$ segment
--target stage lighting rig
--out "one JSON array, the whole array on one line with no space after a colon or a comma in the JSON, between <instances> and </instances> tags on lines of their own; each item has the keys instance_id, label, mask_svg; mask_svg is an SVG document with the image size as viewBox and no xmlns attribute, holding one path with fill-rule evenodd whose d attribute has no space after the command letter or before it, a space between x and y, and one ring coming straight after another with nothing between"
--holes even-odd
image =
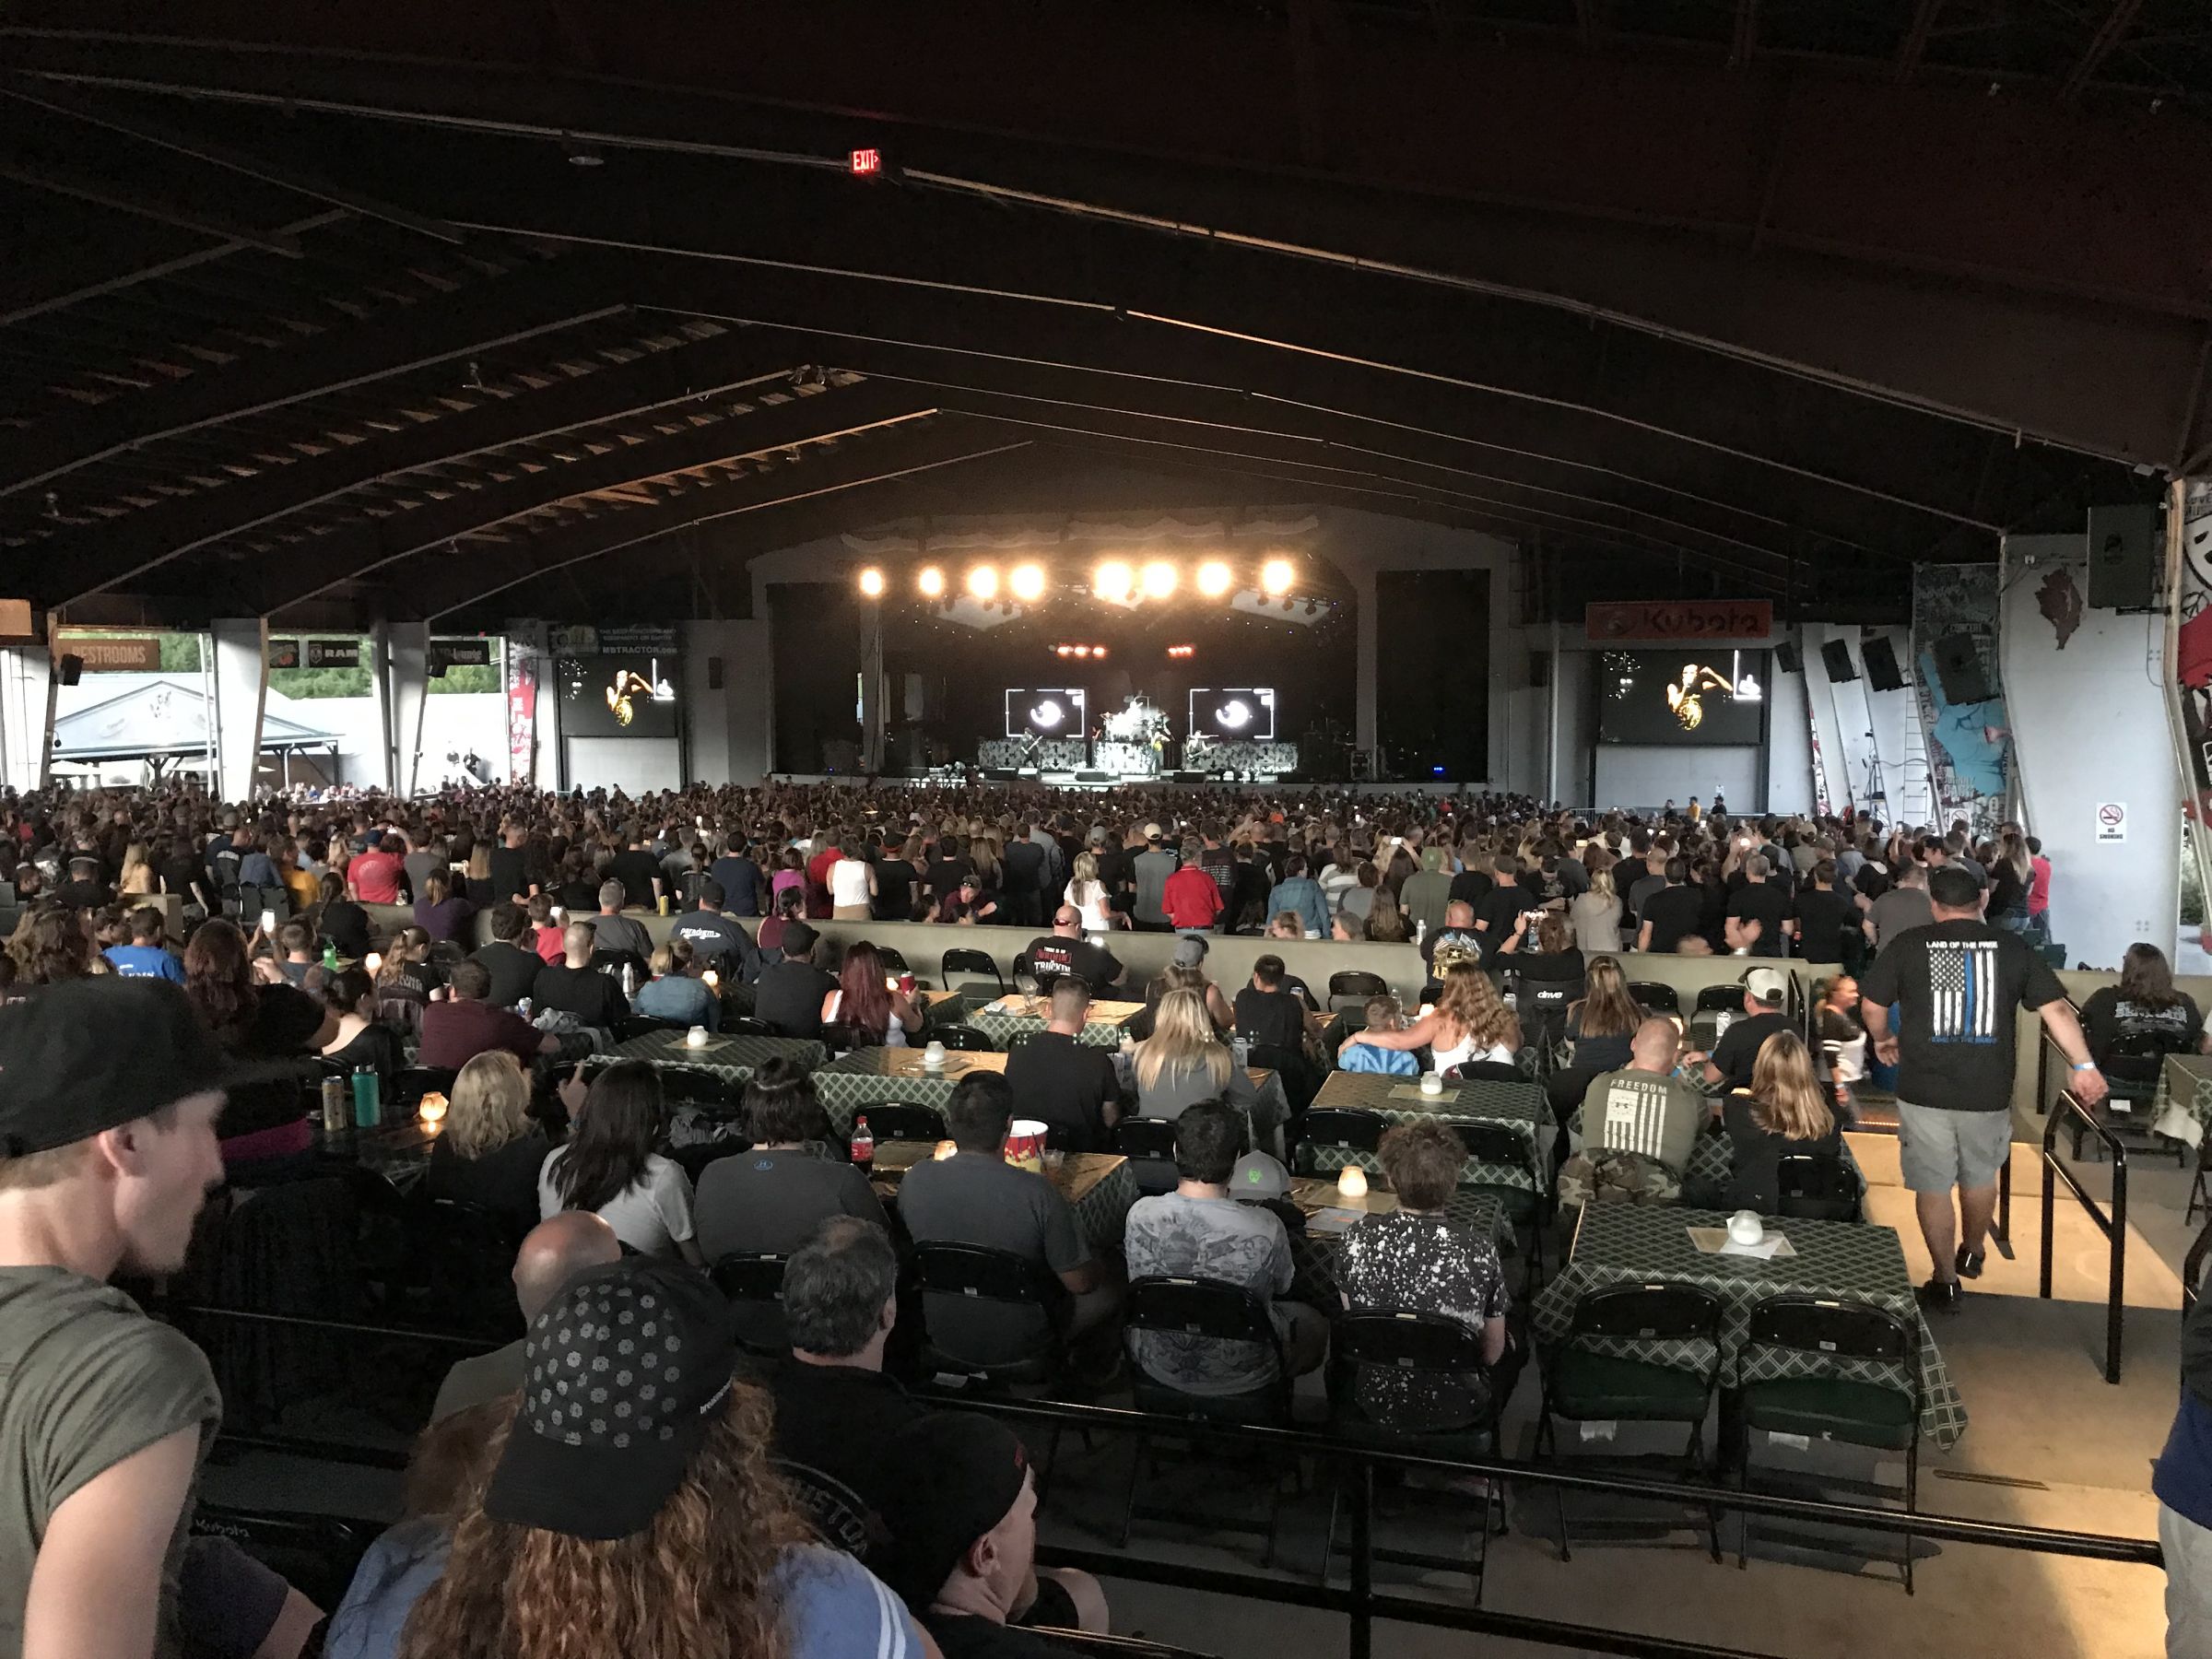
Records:
<instances>
[{"instance_id":1,"label":"stage lighting rig","mask_svg":"<svg viewBox=\"0 0 2212 1659\"><path fill-rule=\"evenodd\" d=\"M1179 581L1179 572L1171 562L1162 559L1147 562L1142 572L1142 593L1147 599L1166 600L1173 595Z\"/></svg>"},{"instance_id":2,"label":"stage lighting rig","mask_svg":"<svg viewBox=\"0 0 2212 1659\"><path fill-rule=\"evenodd\" d=\"M999 588L999 575L994 566L982 565L971 568L966 574L965 583L968 594L978 601L988 604L996 598Z\"/></svg>"},{"instance_id":3,"label":"stage lighting rig","mask_svg":"<svg viewBox=\"0 0 2212 1659\"><path fill-rule=\"evenodd\" d=\"M1118 560L1109 560L1100 565L1094 573L1092 583L1093 594L1098 597L1117 603L1127 602L1135 588L1135 573L1127 563Z\"/></svg>"},{"instance_id":4,"label":"stage lighting rig","mask_svg":"<svg viewBox=\"0 0 2212 1659\"><path fill-rule=\"evenodd\" d=\"M1277 558L1267 560L1262 567L1260 584L1263 594L1269 597L1278 598L1287 595L1296 582L1296 569L1289 559Z\"/></svg>"},{"instance_id":5,"label":"stage lighting rig","mask_svg":"<svg viewBox=\"0 0 2212 1659\"><path fill-rule=\"evenodd\" d=\"M1199 567L1195 578L1196 585L1201 594L1207 598L1218 599L1229 594L1234 584L1234 577L1230 566L1220 560L1209 560Z\"/></svg>"},{"instance_id":6,"label":"stage lighting rig","mask_svg":"<svg viewBox=\"0 0 2212 1659\"><path fill-rule=\"evenodd\" d=\"M946 575L941 568L933 565L923 567L917 576L917 588L924 597L932 600L942 598L946 591Z\"/></svg>"},{"instance_id":7,"label":"stage lighting rig","mask_svg":"<svg viewBox=\"0 0 2212 1659\"><path fill-rule=\"evenodd\" d=\"M1008 584L1014 597L1025 604L1032 604L1041 599L1045 594L1047 581L1045 572L1041 567L1033 563L1025 563L1015 568L1010 573Z\"/></svg>"},{"instance_id":8,"label":"stage lighting rig","mask_svg":"<svg viewBox=\"0 0 2212 1659\"><path fill-rule=\"evenodd\" d=\"M883 596L887 584L884 572L879 568L871 567L862 570L858 574L857 584L862 594L870 599L877 599Z\"/></svg>"}]
</instances>

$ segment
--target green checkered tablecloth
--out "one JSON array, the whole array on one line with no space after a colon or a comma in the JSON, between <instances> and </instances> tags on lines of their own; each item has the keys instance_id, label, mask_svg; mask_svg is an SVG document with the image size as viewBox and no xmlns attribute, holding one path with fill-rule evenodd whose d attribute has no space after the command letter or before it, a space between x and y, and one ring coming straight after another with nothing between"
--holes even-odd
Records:
<instances>
[{"instance_id":1,"label":"green checkered tablecloth","mask_svg":"<svg viewBox=\"0 0 2212 1659\"><path fill-rule=\"evenodd\" d=\"M1003 1069L1003 1059L950 1053L940 1075L893 1075L888 1068L909 1064L900 1057L909 1052L867 1047L851 1052L814 1071L811 1078L818 1097L840 1135L850 1136L856 1112L875 1103L892 1101L926 1105L943 1112L959 1078L974 1069Z\"/></svg>"},{"instance_id":2,"label":"green checkered tablecloth","mask_svg":"<svg viewBox=\"0 0 2212 1659\"><path fill-rule=\"evenodd\" d=\"M1294 1265L1294 1278L1290 1296L1334 1314L1341 1306L1335 1271L1341 1233L1309 1230L1290 1238ZM1494 1195L1463 1192L1454 1195L1445 1206L1449 1220L1480 1236L1492 1239L1502 1253L1514 1246L1514 1231L1505 1217L1501 1201Z\"/></svg>"},{"instance_id":3,"label":"green checkered tablecloth","mask_svg":"<svg viewBox=\"0 0 2212 1659\"><path fill-rule=\"evenodd\" d=\"M1546 1098L1541 1085L1480 1081L1449 1084L1439 1097L1394 1097L1394 1090L1415 1090L1418 1079L1377 1074L1332 1071L1313 1101L1314 1107L1363 1109L1377 1112L1392 1126L1436 1117L1459 1118L1501 1124L1524 1135L1535 1148L1538 1131L1547 1120ZM1471 1161L1461 1177L1465 1182L1526 1188L1532 1183L1525 1167ZM1336 1170L1350 1160L1371 1171L1381 1168L1375 1156L1318 1146L1314 1150L1316 1171ZM1539 1156L1535 1164L1541 1172L1545 1162Z\"/></svg>"},{"instance_id":4,"label":"green checkered tablecloth","mask_svg":"<svg viewBox=\"0 0 2212 1659\"><path fill-rule=\"evenodd\" d=\"M2171 1054L2165 1058L2151 1112L2151 1125L2157 1132L2197 1147L2201 1145L2207 1128L2212 1128L2212 1056Z\"/></svg>"},{"instance_id":5,"label":"green checkered tablecloth","mask_svg":"<svg viewBox=\"0 0 2212 1659\"><path fill-rule=\"evenodd\" d=\"M1072 1205L1077 1222L1093 1249L1120 1252L1123 1246L1128 1212L1140 1195L1133 1168L1125 1158Z\"/></svg>"},{"instance_id":6,"label":"green checkered tablecloth","mask_svg":"<svg viewBox=\"0 0 2212 1659\"><path fill-rule=\"evenodd\" d=\"M644 1033L620 1043L613 1052L614 1058L642 1061L656 1065L681 1065L708 1071L733 1082L743 1083L772 1056L793 1059L809 1072L820 1068L829 1058L823 1043L812 1040L751 1036L715 1037L708 1049L688 1049L683 1031L665 1030Z\"/></svg>"},{"instance_id":7,"label":"green checkered tablecloth","mask_svg":"<svg viewBox=\"0 0 2212 1659\"><path fill-rule=\"evenodd\" d=\"M1540 1346L1555 1347L1570 1327L1575 1302L1585 1292L1624 1284L1669 1282L1691 1285L1718 1296L1723 1305L1721 1385L1820 1375L1901 1386L1905 1380L1892 1368L1764 1348L1747 1365L1742 1351L1750 1309L1774 1294L1807 1294L1868 1302L1903 1318L1917 1334L1923 1433L1942 1450L1953 1447L1968 1425L1965 1408L1916 1300L1895 1230L1872 1224L1789 1220L1776 1225L1798 1253L1771 1260L1701 1253L1690 1241L1688 1228L1725 1227L1725 1214L1670 1207L1606 1205L1585 1207L1566 1268L1535 1300L1531 1321ZM1699 1344L1617 1341L1593 1345L1601 1352L1688 1370L1701 1369L1709 1357Z\"/></svg>"},{"instance_id":8,"label":"green checkered tablecloth","mask_svg":"<svg viewBox=\"0 0 2212 1659\"><path fill-rule=\"evenodd\" d=\"M1683 1177L1686 1182L1705 1182L1724 1188L1735 1172L1733 1159L1734 1144L1715 1124L1708 1125L1694 1143ZM1841 1159L1856 1178L1862 1195L1867 1182L1847 1141L1841 1145ZM1567 1120L1567 1131L1571 1142L1581 1135L1583 1110L1578 1106Z\"/></svg>"},{"instance_id":9,"label":"green checkered tablecloth","mask_svg":"<svg viewBox=\"0 0 2212 1659\"><path fill-rule=\"evenodd\" d=\"M1042 1017L1007 1013L985 1005L966 1012L962 1022L989 1037L1001 1051L1008 1051L1043 1032L1047 1022ZM1088 1022L1077 1039L1084 1045L1111 1050L1119 1049L1124 1032L1122 1024L1095 1020Z\"/></svg>"}]
</instances>

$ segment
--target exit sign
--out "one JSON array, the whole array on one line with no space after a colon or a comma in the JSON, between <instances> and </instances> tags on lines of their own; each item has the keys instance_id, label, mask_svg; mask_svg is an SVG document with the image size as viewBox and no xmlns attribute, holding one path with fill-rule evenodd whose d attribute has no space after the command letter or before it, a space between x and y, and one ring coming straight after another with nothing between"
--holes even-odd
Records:
<instances>
[{"instance_id":1,"label":"exit sign","mask_svg":"<svg viewBox=\"0 0 2212 1659\"><path fill-rule=\"evenodd\" d=\"M853 175L863 177L879 175L882 170L882 160L879 150L871 147L853 150L850 155L850 169Z\"/></svg>"}]
</instances>

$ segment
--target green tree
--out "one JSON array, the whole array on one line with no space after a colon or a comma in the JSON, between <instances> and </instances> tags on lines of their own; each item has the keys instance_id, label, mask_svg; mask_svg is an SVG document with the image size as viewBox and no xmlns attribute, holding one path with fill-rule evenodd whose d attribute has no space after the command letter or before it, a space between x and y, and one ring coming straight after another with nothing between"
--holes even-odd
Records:
<instances>
[{"instance_id":1,"label":"green tree","mask_svg":"<svg viewBox=\"0 0 2212 1659\"><path fill-rule=\"evenodd\" d=\"M201 653L201 638L198 634L164 633L159 636L159 668L166 673L199 673L202 667Z\"/></svg>"},{"instance_id":2,"label":"green tree","mask_svg":"<svg viewBox=\"0 0 2212 1659\"><path fill-rule=\"evenodd\" d=\"M288 698L306 699L368 695L371 689L371 675L366 668L321 668L317 669L272 669L267 677L270 688Z\"/></svg>"},{"instance_id":3,"label":"green tree","mask_svg":"<svg viewBox=\"0 0 2212 1659\"><path fill-rule=\"evenodd\" d=\"M496 665L456 665L450 667L444 677L431 677L428 682L430 694L497 692L501 689Z\"/></svg>"}]
</instances>

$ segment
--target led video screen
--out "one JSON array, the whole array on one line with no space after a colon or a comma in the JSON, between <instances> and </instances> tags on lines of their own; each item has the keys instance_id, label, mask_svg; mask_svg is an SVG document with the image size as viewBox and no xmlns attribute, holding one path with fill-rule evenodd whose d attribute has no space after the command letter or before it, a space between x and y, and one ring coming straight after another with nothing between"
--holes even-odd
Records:
<instances>
[{"instance_id":1,"label":"led video screen","mask_svg":"<svg viewBox=\"0 0 2212 1659\"><path fill-rule=\"evenodd\" d=\"M584 736L673 737L678 735L677 691L680 677L677 657L642 653L564 655L556 659L555 675L559 692L561 729L568 735Z\"/></svg>"},{"instance_id":2,"label":"led video screen","mask_svg":"<svg viewBox=\"0 0 2212 1659\"><path fill-rule=\"evenodd\" d=\"M1189 735L1203 735L1224 740L1273 741L1276 728L1276 695L1273 688L1241 687L1218 688L1197 688L1189 691Z\"/></svg>"},{"instance_id":3,"label":"led video screen","mask_svg":"<svg viewBox=\"0 0 2212 1659\"><path fill-rule=\"evenodd\" d=\"M1086 694L1082 688L1008 688L1005 693L1005 730L1007 736L1034 735L1052 738L1082 738L1087 733Z\"/></svg>"},{"instance_id":4,"label":"led video screen","mask_svg":"<svg viewBox=\"0 0 2212 1659\"><path fill-rule=\"evenodd\" d=\"M1597 653L1600 742L1636 745L1755 745L1763 742L1768 653L1762 650L1747 651L1689 644L1672 649L1609 650Z\"/></svg>"}]
</instances>

